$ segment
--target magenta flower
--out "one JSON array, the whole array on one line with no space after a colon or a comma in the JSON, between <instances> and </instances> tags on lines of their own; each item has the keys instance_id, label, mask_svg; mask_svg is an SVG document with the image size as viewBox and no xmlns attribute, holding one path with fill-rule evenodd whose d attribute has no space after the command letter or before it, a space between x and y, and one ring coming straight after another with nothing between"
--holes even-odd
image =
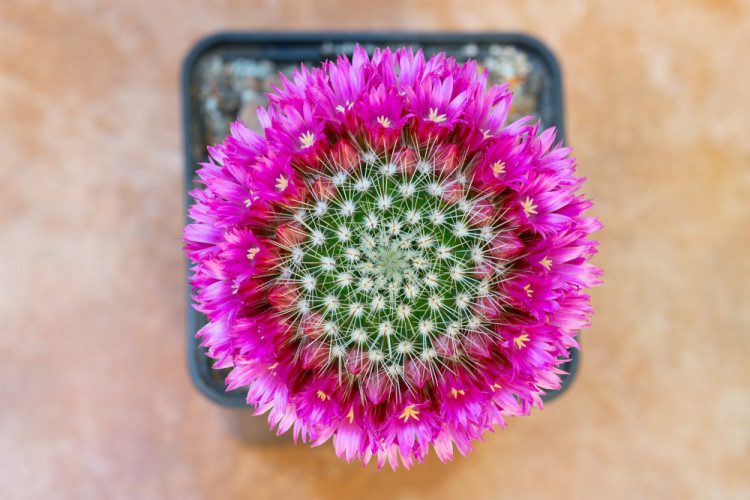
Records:
<instances>
[{"instance_id":1,"label":"magenta flower","mask_svg":"<svg viewBox=\"0 0 750 500\"><path fill-rule=\"evenodd\" d=\"M195 222L185 228L186 253L192 260L196 307L210 322L198 333L218 369L231 367L227 388L248 387L247 401L258 413L269 412L271 426L317 445L331 438L338 456L348 460L377 458L378 466L421 463L432 445L441 461L451 460L454 446L463 455L490 429L541 404L540 394L559 387L560 365L576 345L576 331L588 325L591 308L584 290L599 283L600 270L588 263L597 243L587 237L601 227L596 219L581 216L592 204L576 192L584 179L574 177L575 161L555 139L554 129L541 132L525 119L503 127L513 97L506 86L487 88L487 75L478 73L474 62L461 65L441 54L426 61L421 52L379 50L370 58L358 47L351 61L343 57L311 71L303 67L270 96L270 108L258 110L265 138L236 123L224 143L208 150L212 158L197 172L206 188L192 191L195 202L188 212Z\"/></svg>"}]
</instances>

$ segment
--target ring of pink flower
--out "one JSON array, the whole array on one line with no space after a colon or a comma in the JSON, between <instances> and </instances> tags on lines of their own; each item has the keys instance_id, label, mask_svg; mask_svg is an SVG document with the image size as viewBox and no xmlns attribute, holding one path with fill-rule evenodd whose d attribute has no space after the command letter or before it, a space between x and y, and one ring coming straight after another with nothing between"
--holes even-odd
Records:
<instances>
[{"instance_id":1,"label":"ring of pink flower","mask_svg":"<svg viewBox=\"0 0 750 500\"><path fill-rule=\"evenodd\" d=\"M212 159L197 172L206 188L194 190L190 216L196 221L185 229L186 253L195 262L191 282L196 289L196 308L208 316L210 323L199 332L216 368L233 367L227 379L230 389L249 385L247 400L275 426L318 445L332 437L337 454L347 460L378 458L378 465L421 462L432 444L441 460L451 459L454 445L464 455L473 441L511 416L528 414L532 406L541 406L540 392L559 387L559 368L591 312L584 289L597 284L600 271L588 262L597 245L587 237L601 226L595 219L581 215L592 204L575 193L584 179L573 177L575 162L554 138L553 129L541 133L524 119L503 128L513 98L506 86L487 89L486 73L479 74L474 63L460 65L439 54L428 61L407 49L376 51L371 59L358 47L351 62L343 57L312 72L303 67L271 97L269 110L259 109L265 138L236 123L225 143L210 149ZM434 196L431 207L451 207L456 213L451 242L465 234L476 235L474 258L450 267L455 279L433 294L414 258L424 260L417 237L431 234L428 224L402 236L400 226L410 228L403 185L413 180ZM445 314L460 317L453 332L413 329L402 327L393 346L394 324L378 318L366 335L349 328L359 305L377 315L383 302L406 319L418 308L425 319ZM358 238L396 227L381 243L406 252L388 264L388 279L362 271L361 264L342 255L349 248L366 252ZM364 180L382 185L380 196L393 194L384 210L368 222L366 206L379 207L353 188ZM412 285L424 289L424 306L411 307L403 289ZM324 225L331 234L323 234L320 218L336 209L344 223ZM367 295L360 283L370 276L380 280L377 294ZM321 262L317 245L334 247L342 254ZM344 297L358 293L375 304L351 298L341 312Z\"/></svg>"}]
</instances>

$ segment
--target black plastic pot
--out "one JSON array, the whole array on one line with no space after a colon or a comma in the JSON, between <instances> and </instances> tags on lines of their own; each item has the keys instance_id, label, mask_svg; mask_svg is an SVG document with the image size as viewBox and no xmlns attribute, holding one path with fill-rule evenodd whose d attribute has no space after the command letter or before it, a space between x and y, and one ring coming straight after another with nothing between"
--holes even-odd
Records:
<instances>
[{"instance_id":1,"label":"black plastic pot","mask_svg":"<svg viewBox=\"0 0 750 500\"><path fill-rule=\"evenodd\" d=\"M262 99L262 92L268 89L257 75L265 71L270 75L280 69L288 70L302 63L313 64L333 58L340 52L350 55L357 42L370 52L376 47L391 47L410 46L423 49L426 56L442 51L459 59L473 59L486 64L492 78L493 70L504 78L516 71L516 103L521 98L527 107L531 103L533 110L525 109L521 114L533 114L541 120L543 127L556 126L559 139L564 138L564 127L560 68L552 53L539 41L526 35L497 33L472 34L454 33L221 33L204 39L195 45L184 62L182 73L182 87L186 191L192 189L198 164L206 159L208 146L221 141L228 131L228 124L236 119L245 101L254 104ZM195 386L211 400L223 406L238 408L246 407L245 391L239 389L229 392L225 390L226 371L211 369L212 360L206 356L195 336L207 319L192 307L191 288L187 285L187 354L190 373ZM571 359L560 367L569 374L563 377L561 390L549 392L542 400L549 401L567 389L575 375L580 355L579 350L571 350ZM186 195L186 208L193 200ZM526 75L519 82L519 75Z\"/></svg>"}]
</instances>

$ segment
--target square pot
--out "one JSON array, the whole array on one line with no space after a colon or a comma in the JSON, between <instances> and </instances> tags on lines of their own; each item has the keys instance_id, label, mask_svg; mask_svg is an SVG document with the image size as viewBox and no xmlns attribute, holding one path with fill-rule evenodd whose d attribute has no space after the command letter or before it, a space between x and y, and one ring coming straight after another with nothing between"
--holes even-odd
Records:
<instances>
[{"instance_id":1,"label":"square pot","mask_svg":"<svg viewBox=\"0 0 750 500\"><path fill-rule=\"evenodd\" d=\"M422 49L427 57L442 51L462 62L470 58L489 70L489 84L509 83L515 95L508 121L532 114L541 120L541 129L556 126L559 138L564 138L564 127L560 68L552 53L539 41L526 35L502 33L469 34L459 33L352 33L221 33L202 40L190 51L183 65L182 90L186 192L192 189L199 163L207 160L207 146L222 142L229 131L229 124L240 117L248 127L260 132L255 112L258 105L268 105L264 93L273 91L271 85L279 83L278 72L289 74L302 63L309 67L342 53L351 55L357 43L371 53L377 47L392 47L409 46ZM195 334L206 324L206 318L192 307L191 286L187 284L187 356L191 377L197 388L212 401L227 407L244 408L246 391L242 389L226 392L224 380L229 370L215 370ZM560 367L569 374L562 377L562 387L557 391L551 391L541 399L547 401L557 396L566 389L574 377L580 355L578 350L572 349L570 360ZM192 198L186 194L186 207L192 205Z\"/></svg>"}]
</instances>

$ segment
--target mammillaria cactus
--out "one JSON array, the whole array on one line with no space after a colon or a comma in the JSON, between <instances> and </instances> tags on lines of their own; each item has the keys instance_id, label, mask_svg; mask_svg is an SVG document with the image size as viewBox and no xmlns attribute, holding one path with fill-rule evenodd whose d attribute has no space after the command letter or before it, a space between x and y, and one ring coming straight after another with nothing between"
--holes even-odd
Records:
<instances>
[{"instance_id":1,"label":"mammillaria cactus","mask_svg":"<svg viewBox=\"0 0 750 500\"><path fill-rule=\"evenodd\" d=\"M526 119L504 126L513 98L506 86L487 88L486 74L479 74L474 63L460 64L439 54L426 61L421 52L377 50L371 58L358 47L350 62L345 56L311 71L304 66L271 95L269 109L258 109L264 137L235 122L225 143L209 149L211 159L197 172L205 187L191 192L195 202L188 212L195 222L185 228L186 253L192 260L196 306L210 321L199 333L217 369L231 367L229 389L248 386L247 401L277 429L318 445L332 437L337 454L347 460L377 457L378 465L421 462L432 445L441 461L451 460L454 446L464 455L473 442L510 416L527 415L532 406L541 406L542 391L559 387L559 366L576 346L576 332L587 325L591 309L583 289L598 284L600 271L588 262L597 244L587 236L601 226L594 218L581 216L592 204L576 192L584 179L574 177L575 162L568 149L554 144L555 130L540 131Z\"/></svg>"}]
</instances>

